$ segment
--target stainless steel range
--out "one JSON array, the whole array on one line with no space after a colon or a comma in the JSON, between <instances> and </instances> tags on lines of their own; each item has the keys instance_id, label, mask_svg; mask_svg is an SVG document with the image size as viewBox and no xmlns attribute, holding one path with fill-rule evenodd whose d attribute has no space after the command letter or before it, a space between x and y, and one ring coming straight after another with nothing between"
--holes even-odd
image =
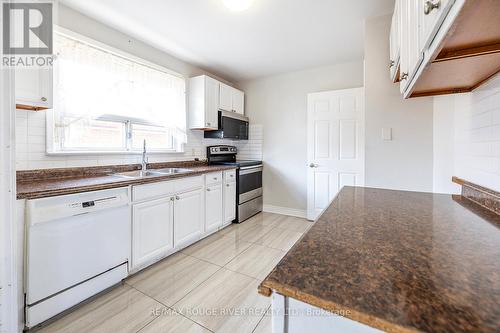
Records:
<instances>
[{"instance_id":1,"label":"stainless steel range","mask_svg":"<svg viewBox=\"0 0 500 333\"><path fill-rule=\"evenodd\" d=\"M207 147L207 156L209 164L216 165L230 165L237 166L237 196L236 201L237 205L236 210L237 213L236 222L240 223L262 211L263 202L262 193L262 176L263 166L262 161L237 160L237 148L233 146L222 145L218 146L211 146Z\"/></svg>"}]
</instances>

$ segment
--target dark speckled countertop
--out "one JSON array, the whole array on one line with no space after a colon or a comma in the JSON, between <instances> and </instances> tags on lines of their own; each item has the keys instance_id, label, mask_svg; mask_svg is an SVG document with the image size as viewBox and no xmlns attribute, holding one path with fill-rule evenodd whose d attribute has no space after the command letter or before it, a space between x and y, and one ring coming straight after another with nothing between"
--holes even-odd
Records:
<instances>
[{"instance_id":1,"label":"dark speckled countertop","mask_svg":"<svg viewBox=\"0 0 500 333\"><path fill-rule=\"evenodd\" d=\"M262 283L258 290L267 296L273 291L333 312L345 313L346 317L379 329L391 332L500 332L500 217L460 196L444 195L365 188L345 187L318 220L282 260Z\"/></svg>"},{"instance_id":2,"label":"dark speckled countertop","mask_svg":"<svg viewBox=\"0 0 500 333\"><path fill-rule=\"evenodd\" d=\"M211 166L201 163L185 162L169 163L153 165L151 169L167 167L172 167L189 168L191 172L168 175L142 178L140 179L132 179L109 175L116 172L124 172L140 169L139 165L101 167L62 169L39 170L22 172L18 172L17 191L17 199L32 199L85 192L99 190L164 181L181 178L194 176L214 172L234 169L237 167L229 166Z\"/></svg>"}]
</instances>

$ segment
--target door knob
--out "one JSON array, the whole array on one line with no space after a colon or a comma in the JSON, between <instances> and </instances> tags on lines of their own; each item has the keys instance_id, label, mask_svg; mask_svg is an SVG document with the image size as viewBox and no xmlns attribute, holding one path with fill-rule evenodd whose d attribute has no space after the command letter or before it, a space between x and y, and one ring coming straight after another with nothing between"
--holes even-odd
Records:
<instances>
[{"instance_id":1,"label":"door knob","mask_svg":"<svg viewBox=\"0 0 500 333\"><path fill-rule=\"evenodd\" d=\"M317 164L312 163L308 166L311 168L316 168L320 166Z\"/></svg>"},{"instance_id":2,"label":"door knob","mask_svg":"<svg viewBox=\"0 0 500 333\"><path fill-rule=\"evenodd\" d=\"M433 1L429 1L426 1L424 5L424 13L425 15L429 15L434 9L439 9L441 4L441 0Z\"/></svg>"}]
</instances>

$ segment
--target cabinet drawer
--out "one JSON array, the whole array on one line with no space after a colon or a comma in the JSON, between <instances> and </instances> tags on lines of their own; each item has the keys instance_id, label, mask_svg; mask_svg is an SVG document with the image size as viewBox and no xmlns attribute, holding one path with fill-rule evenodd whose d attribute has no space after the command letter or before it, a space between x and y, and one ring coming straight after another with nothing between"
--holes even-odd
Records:
<instances>
[{"instance_id":1,"label":"cabinet drawer","mask_svg":"<svg viewBox=\"0 0 500 333\"><path fill-rule=\"evenodd\" d=\"M184 178L173 181L175 184L175 192L177 193L181 193L190 191L200 189L203 187L203 176L198 176L194 177Z\"/></svg>"},{"instance_id":2,"label":"cabinet drawer","mask_svg":"<svg viewBox=\"0 0 500 333\"><path fill-rule=\"evenodd\" d=\"M134 202L171 195L177 194L201 188L203 187L203 176L197 176L195 177L191 177L174 180L155 183L143 185L133 186L132 189L132 197Z\"/></svg>"},{"instance_id":3,"label":"cabinet drawer","mask_svg":"<svg viewBox=\"0 0 500 333\"><path fill-rule=\"evenodd\" d=\"M227 170L229 171L224 171L224 182L227 183L235 182L236 180L236 170Z\"/></svg>"},{"instance_id":4,"label":"cabinet drawer","mask_svg":"<svg viewBox=\"0 0 500 333\"><path fill-rule=\"evenodd\" d=\"M205 181L205 185L208 186L213 184L217 184L222 182L222 172L214 172L216 173L211 173L206 175Z\"/></svg>"},{"instance_id":5,"label":"cabinet drawer","mask_svg":"<svg viewBox=\"0 0 500 333\"><path fill-rule=\"evenodd\" d=\"M135 186L132 187L132 198L134 202L141 201L147 199L156 198L169 195L173 195L175 192L175 185L173 181L166 181L162 182Z\"/></svg>"}]
</instances>

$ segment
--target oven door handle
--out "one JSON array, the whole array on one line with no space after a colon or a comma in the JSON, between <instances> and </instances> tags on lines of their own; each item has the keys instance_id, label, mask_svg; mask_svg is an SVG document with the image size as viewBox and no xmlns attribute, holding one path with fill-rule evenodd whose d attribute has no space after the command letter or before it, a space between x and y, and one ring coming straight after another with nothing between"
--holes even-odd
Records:
<instances>
[{"instance_id":1,"label":"oven door handle","mask_svg":"<svg viewBox=\"0 0 500 333\"><path fill-rule=\"evenodd\" d=\"M240 168L239 174L240 176L244 176L250 174L261 172L263 171L263 168L261 164L260 166L256 166Z\"/></svg>"},{"instance_id":2,"label":"oven door handle","mask_svg":"<svg viewBox=\"0 0 500 333\"><path fill-rule=\"evenodd\" d=\"M240 167L240 170L258 169L259 167L262 171L263 165L262 164L258 165L245 167Z\"/></svg>"}]
</instances>

